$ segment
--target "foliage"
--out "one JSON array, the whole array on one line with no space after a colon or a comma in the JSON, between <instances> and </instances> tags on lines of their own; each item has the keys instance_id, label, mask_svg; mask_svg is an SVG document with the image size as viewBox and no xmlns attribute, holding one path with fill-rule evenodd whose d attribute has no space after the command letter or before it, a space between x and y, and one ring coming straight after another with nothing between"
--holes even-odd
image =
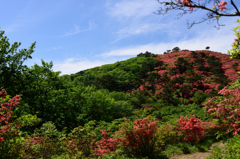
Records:
<instances>
[{"instance_id":1,"label":"foliage","mask_svg":"<svg viewBox=\"0 0 240 159\"><path fill-rule=\"evenodd\" d=\"M94 156L101 156L105 154L107 154L111 151L115 151L119 146L120 142L120 139L118 138L109 138L109 134L108 136L107 131L110 131L110 129L106 130L100 129L102 137L101 140L93 145L95 148L94 152L91 154Z\"/></svg>"},{"instance_id":2,"label":"foliage","mask_svg":"<svg viewBox=\"0 0 240 159\"><path fill-rule=\"evenodd\" d=\"M6 158L18 157L18 151L20 150L19 146L21 142L18 138L18 128L19 128L16 124L12 123L11 119L13 110L15 106L20 104L19 100L20 96L19 94L18 96L16 96L6 102L0 103L1 104L0 113L0 151L1 157ZM5 99L7 94L6 90L4 89L3 88L0 92L0 98Z\"/></svg>"},{"instance_id":3,"label":"foliage","mask_svg":"<svg viewBox=\"0 0 240 159\"><path fill-rule=\"evenodd\" d=\"M174 130L173 126L168 124L163 124L165 125L160 125L160 127L158 129L157 134L158 138L156 142L157 148L161 150L162 151L166 150L166 149L169 145L173 145L179 142L180 140L179 135L178 137L177 131Z\"/></svg>"},{"instance_id":4,"label":"foliage","mask_svg":"<svg viewBox=\"0 0 240 159\"><path fill-rule=\"evenodd\" d=\"M32 133L33 133L34 128L41 122L41 119L36 117L38 116L36 115L26 114L28 115L23 115L20 117L14 120L13 123L19 126L20 128L20 130L19 135L24 136L28 135Z\"/></svg>"},{"instance_id":5,"label":"foliage","mask_svg":"<svg viewBox=\"0 0 240 159\"><path fill-rule=\"evenodd\" d=\"M125 158L129 157L144 158L152 158L166 154L172 152L186 153L206 150L209 145L211 139L216 137L216 132L220 130L236 133L240 131L239 120L239 81L237 72L240 71L239 61L229 58L229 56L210 51L195 51L181 50L177 47L167 54L161 55L156 55L149 52L141 53L135 58L78 72L77 74L60 76L60 72L52 71L53 63L42 62L41 66L36 64L30 68L21 65L25 59L30 58L34 46L28 50L24 50L17 54L15 49L21 44L14 44L10 49L6 37L1 36L0 43L3 50L0 60L1 69L0 74L8 77L13 76L13 83L7 83L6 78L0 76L0 86L12 88L12 92L21 94L21 100L19 96L11 98L4 89L0 93L0 101L1 105L0 112L0 154L6 158L85 158L90 157L113 158ZM195 114L189 119L180 117ZM232 82L231 90L225 88ZM222 95L214 98L218 92ZM208 117L204 111L203 105L207 111ZM14 109L14 104L19 106Z\"/></svg>"},{"instance_id":6,"label":"foliage","mask_svg":"<svg viewBox=\"0 0 240 159\"><path fill-rule=\"evenodd\" d=\"M87 131L84 127L81 126L74 128L70 134L66 137L61 138L61 144L63 148L67 149L67 154L68 154L72 157L86 157L90 155L91 153L91 145L93 138L94 140L95 135L96 134L91 131Z\"/></svg>"},{"instance_id":7,"label":"foliage","mask_svg":"<svg viewBox=\"0 0 240 159\"><path fill-rule=\"evenodd\" d=\"M132 115L133 107L129 101L125 101L123 100L121 101L115 101L113 108L113 119L118 119L123 117L130 116Z\"/></svg>"},{"instance_id":8,"label":"foliage","mask_svg":"<svg viewBox=\"0 0 240 159\"><path fill-rule=\"evenodd\" d=\"M238 88L232 89L227 89L227 87L224 87L219 93L220 95L224 95L225 96L224 98L216 97L212 98L205 103L205 109L207 112L207 114L213 116L217 121L219 125L222 129L222 132L226 133L233 132L233 135L236 135L240 130L239 120L240 116L239 104L240 100L239 93L240 90Z\"/></svg>"},{"instance_id":9,"label":"foliage","mask_svg":"<svg viewBox=\"0 0 240 159\"><path fill-rule=\"evenodd\" d=\"M185 116L191 114L195 114L197 118L205 119L206 117L204 110L204 109L201 108L201 106L194 103L193 104L183 105L185 104L180 104L176 106L171 105L169 106L165 106L158 110L153 111L152 115L157 115L155 116L160 118L159 119L165 122L168 121L172 120L176 120L180 118L181 116Z\"/></svg>"},{"instance_id":10,"label":"foliage","mask_svg":"<svg viewBox=\"0 0 240 159\"><path fill-rule=\"evenodd\" d=\"M122 137L123 137L121 141L125 152L134 156L139 157L148 157L153 156L156 149L155 145L156 143L157 138L156 134L158 127L158 125L156 121L151 119L147 117L147 118L135 120L133 124L132 123L127 121L125 125L122 127L120 129L117 133Z\"/></svg>"},{"instance_id":11,"label":"foliage","mask_svg":"<svg viewBox=\"0 0 240 159\"><path fill-rule=\"evenodd\" d=\"M231 82L234 82L239 76L237 72L240 69L238 65L239 61L232 59L230 59L228 55L223 55L210 51L194 51L182 50L163 55L159 55L155 57L155 58L164 63L154 68L154 71L150 72L148 78L145 78L137 90L132 90L132 94L138 94L138 92L142 92L146 96L155 100L162 99L166 105L177 105L180 103L185 104L189 104L194 103L201 104L207 97L211 97L217 95L217 92L221 90L225 86ZM237 64L234 69L231 67L229 67L229 64ZM167 64L168 68L162 67Z\"/></svg>"},{"instance_id":12,"label":"foliage","mask_svg":"<svg viewBox=\"0 0 240 159\"><path fill-rule=\"evenodd\" d=\"M234 28L233 29L234 33L235 31L235 36L237 36L237 38L235 38L233 43L232 45L232 49L230 50L228 50L228 54L232 56L230 57L233 58L240 59L240 25L239 25ZM239 19L234 23L239 23L240 21L240 19Z\"/></svg>"},{"instance_id":13,"label":"foliage","mask_svg":"<svg viewBox=\"0 0 240 159\"><path fill-rule=\"evenodd\" d=\"M57 131L55 124L50 121L46 123L45 123L40 127L42 128L36 129L35 130L35 135L39 137L49 138L53 139L54 138L60 138L62 133Z\"/></svg>"},{"instance_id":14,"label":"foliage","mask_svg":"<svg viewBox=\"0 0 240 159\"><path fill-rule=\"evenodd\" d=\"M36 42L32 43L29 49L22 49L17 52L17 50L20 46L22 44L17 42L13 43L10 47L9 39L5 36L4 35L4 31L0 31L0 69L1 67L0 74L0 88L4 88L9 91L7 92L12 95L21 94L21 91L24 90L24 80L22 76L22 74L28 66L22 64L28 59L32 59L31 55L34 51L35 46Z\"/></svg>"},{"instance_id":15,"label":"foliage","mask_svg":"<svg viewBox=\"0 0 240 159\"><path fill-rule=\"evenodd\" d=\"M236 135L232 138L227 140L227 144L223 147L214 146L210 156L207 158L212 159L222 159L227 158L225 159L230 158L228 159L233 158L239 158L240 156L240 135L238 134Z\"/></svg>"},{"instance_id":16,"label":"foliage","mask_svg":"<svg viewBox=\"0 0 240 159\"><path fill-rule=\"evenodd\" d=\"M141 92L137 92L136 94L133 94L129 100L131 104L132 106L133 104L133 107L137 109L137 108L141 108L142 107L142 103L143 104L147 101L147 97Z\"/></svg>"},{"instance_id":17,"label":"foliage","mask_svg":"<svg viewBox=\"0 0 240 159\"><path fill-rule=\"evenodd\" d=\"M113 92L109 92L109 95L110 97L115 99L115 101L118 101L127 100L131 97L125 94L127 93L120 92L114 91Z\"/></svg>"},{"instance_id":18,"label":"foliage","mask_svg":"<svg viewBox=\"0 0 240 159\"><path fill-rule=\"evenodd\" d=\"M56 96L56 91L57 89L60 93L62 89L66 89L66 86L62 80L60 80L59 76L60 72L54 72L51 70L53 65L52 62L48 63L47 63L42 60L42 65L44 66L39 66L36 64L31 68L26 68L25 72L22 75L23 80L24 78L23 87L24 88L21 92L23 97L22 100L24 104L20 106L18 110L16 110L15 114L19 117L23 114L22 110L25 110L25 114L37 114L38 117L42 119L42 122L52 121L58 117L55 116L56 112L60 111L55 109L63 109L60 104L59 107L55 107L56 101L53 105L52 101L57 98L59 98L60 97Z\"/></svg>"},{"instance_id":19,"label":"foliage","mask_svg":"<svg viewBox=\"0 0 240 159\"><path fill-rule=\"evenodd\" d=\"M148 52L144 53L145 54L140 53L137 57L131 58L125 61L118 62L113 64L105 65L87 70L83 71L81 74L79 73L71 75L72 79L75 81L80 81L86 86L94 85L95 86L99 89L108 89L111 91L123 91L125 92L134 88L136 88L139 83L141 79L147 77L147 72L153 71L154 67L156 67L158 61L152 57L156 56L155 55Z\"/></svg>"},{"instance_id":20,"label":"foliage","mask_svg":"<svg viewBox=\"0 0 240 159\"><path fill-rule=\"evenodd\" d=\"M22 154L24 157L25 158L51 158L52 155L59 153L59 147L50 139L42 137L38 137L34 135L32 136L34 137L26 137L21 146L22 152L23 150Z\"/></svg>"},{"instance_id":21,"label":"foliage","mask_svg":"<svg viewBox=\"0 0 240 159\"><path fill-rule=\"evenodd\" d=\"M150 52L146 51L145 53L141 53L136 56L139 57L150 57L155 55Z\"/></svg>"},{"instance_id":22,"label":"foliage","mask_svg":"<svg viewBox=\"0 0 240 159\"><path fill-rule=\"evenodd\" d=\"M175 47L171 50L174 51L179 51L182 50L178 47Z\"/></svg>"},{"instance_id":23,"label":"foliage","mask_svg":"<svg viewBox=\"0 0 240 159\"><path fill-rule=\"evenodd\" d=\"M202 104L208 96L207 94L201 91L196 91L192 99L193 99L194 103L198 104Z\"/></svg>"},{"instance_id":24,"label":"foliage","mask_svg":"<svg viewBox=\"0 0 240 159\"><path fill-rule=\"evenodd\" d=\"M190 115L190 119L187 119L187 116L184 118L181 116L179 120L179 126L177 127L177 131L183 135L183 139L187 142L189 143L193 143L197 142L197 144L200 140L200 139L204 137L204 128L200 119L196 119L195 115Z\"/></svg>"},{"instance_id":25,"label":"foliage","mask_svg":"<svg viewBox=\"0 0 240 159\"><path fill-rule=\"evenodd\" d=\"M113 120L113 115L114 99L109 96L108 92L106 92L103 90L96 90L98 91L88 92L82 93L82 96L85 100L84 104L83 104L81 109L82 113L82 116L79 116L79 121L85 123L89 121L94 120L100 121L101 120L105 121L109 121L109 122Z\"/></svg>"}]
</instances>

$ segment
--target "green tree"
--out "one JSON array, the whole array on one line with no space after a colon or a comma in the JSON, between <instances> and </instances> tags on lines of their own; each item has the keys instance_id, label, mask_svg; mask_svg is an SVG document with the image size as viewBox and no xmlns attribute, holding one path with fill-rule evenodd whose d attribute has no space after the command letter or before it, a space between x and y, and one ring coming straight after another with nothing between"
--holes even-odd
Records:
<instances>
[{"instance_id":1,"label":"green tree","mask_svg":"<svg viewBox=\"0 0 240 159\"><path fill-rule=\"evenodd\" d=\"M42 66L40 66L36 64L30 68L25 68L25 70L22 74L21 76L23 81L22 82L22 90L19 92L22 94L23 102L28 104L24 106L24 110L29 113L32 114L38 113L38 117L43 119L44 122L49 120L49 118L47 114L52 111L51 110L51 106L49 104L50 99L51 101L52 95L53 94L51 94L53 90L57 90L65 88L62 81L60 80L59 76L60 72L54 72L51 70L53 65L52 62L48 63L42 60Z\"/></svg>"},{"instance_id":2,"label":"green tree","mask_svg":"<svg viewBox=\"0 0 240 159\"><path fill-rule=\"evenodd\" d=\"M98 89L108 89L110 91L118 90L118 82L116 78L117 77L110 74L105 74L101 76L100 76L95 79L95 85L96 85Z\"/></svg>"},{"instance_id":3,"label":"green tree","mask_svg":"<svg viewBox=\"0 0 240 159\"><path fill-rule=\"evenodd\" d=\"M178 47L175 47L171 50L174 51L179 51L182 50Z\"/></svg>"},{"instance_id":4,"label":"green tree","mask_svg":"<svg viewBox=\"0 0 240 159\"><path fill-rule=\"evenodd\" d=\"M235 41L232 45L232 49L230 50L228 50L228 54L232 56L230 57L233 58L240 59L240 25L237 25L239 26L237 26L234 28L233 29L234 33L235 31L235 36L236 36L238 37L234 39ZM238 23L240 24L240 19L239 19L234 23Z\"/></svg>"},{"instance_id":5,"label":"green tree","mask_svg":"<svg viewBox=\"0 0 240 159\"><path fill-rule=\"evenodd\" d=\"M36 42L32 43L29 49L22 49L18 51L17 50L21 44L21 43L16 42L14 43L10 46L9 40L6 35L5 37L4 35L4 31L0 31L0 87L4 88L9 91L7 92L10 94L14 96L15 95L20 93L20 90L24 89L23 88L23 80L22 74L27 68L27 66L22 64L28 59L32 59L31 55L34 51L35 46Z\"/></svg>"}]
</instances>

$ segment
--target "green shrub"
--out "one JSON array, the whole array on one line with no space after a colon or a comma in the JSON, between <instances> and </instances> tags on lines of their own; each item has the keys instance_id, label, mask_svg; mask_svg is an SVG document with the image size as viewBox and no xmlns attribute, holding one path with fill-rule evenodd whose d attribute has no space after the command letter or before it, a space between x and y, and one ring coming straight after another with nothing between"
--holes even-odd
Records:
<instances>
[{"instance_id":1,"label":"green shrub","mask_svg":"<svg viewBox=\"0 0 240 159\"><path fill-rule=\"evenodd\" d=\"M195 92L194 97L192 98L196 104L200 104L209 96L205 93L200 91L196 91L198 92Z\"/></svg>"},{"instance_id":2,"label":"green shrub","mask_svg":"<svg viewBox=\"0 0 240 159\"><path fill-rule=\"evenodd\" d=\"M109 96L115 99L115 101L118 101L121 100L119 101L124 100L128 100L129 98L129 96L122 92L118 92L114 91L112 92L111 93L110 91Z\"/></svg>"},{"instance_id":3,"label":"green shrub","mask_svg":"<svg viewBox=\"0 0 240 159\"><path fill-rule=\"evenodd\" d=\"M178 135L179 134L175 131L171 125L163 124L165 125L161 125L158 129L157 134L158 138L156 144L160 151L161 150L165 150L169 145L173 145L181 140L179 139Z\"/></svg>"},{"instance_id":4,"label":"green shrub","mask_svg":"<svg viewBox=\"0 0 240 159\"><path fill-rule=\"evenodd\" d=\"M227 145L221 148L216 146L214 146L214 147L211 154L208 158L211 159L235 159L240 158L240 135L237 134L237 135L232 138L227 140Z\"/></svg>"},{"instance_id":5,"label":"green shrub","mask_svg":"<svg viewBox=\"0 0 240 159\"><path fill-rule=\"evenodd\" d=\"M62 132L58 132L58 130L56 128L55 124L50 121L45 123L41 126L41 128L40 129L36 129L35 131L35 135L39 137L52 138L56 138L60 137L61 133Z\"/></svg>"},{"instance_id":6,"label":"green shrub","mask_svg":"<svg viewBox=\"0 0 240 159\"><path fill-rule=\"evenodd\" d=\"M115 101L113 108L113 118L116 119L128 116L129 116L133 113L131 113L133 109L133 107L129 101L125 101L123 100L121 101Z\"/></svg>"}]
</instances>

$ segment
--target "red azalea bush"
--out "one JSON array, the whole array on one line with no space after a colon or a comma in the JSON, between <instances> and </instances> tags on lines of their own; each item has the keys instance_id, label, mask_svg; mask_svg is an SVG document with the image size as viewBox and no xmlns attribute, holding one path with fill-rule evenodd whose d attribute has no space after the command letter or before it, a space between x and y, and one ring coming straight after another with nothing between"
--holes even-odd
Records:
<instances>
[{"instance_id":1,"label":"red azalea bush","mask_svg":"<svg viewBox=\"0 0 240 159\"><path fill-rule=\"evenodd\" d=\"M101 156L105 154L107 154L111 151L115 151L118 146L119 148L120 140L119 138L110 138L108 133L106 132L109 131L111 130L109 128L107 131L105 130L99 130L101 131L102 139L98 142L94 144L95 140L93 140L93 144L92 144L95 149L93 154L92 152L93 157L94 156L98 156L97 157Z\"/></svg>"},{"instance_id":2,"label":"red azalea bush","mask_svg":"<svg viewBox=\"0 0 240 159\"><path fill-rule=\"evenodd\" d=\"M69 133L68 137L64 137L61 139L62 141L61 143L62 147L66 147L67 149L67 153L72 157L82 157L82 158L90 155L91 154L92 144L91 144L93 139L95 136L96 135L92 132L89 132L81 126L74 128L70 134Z\"/></svg>"},{"instance_id":3,"label":"red azalea bush","mask_svg":"<svg viewBox=\"0 0 240 159\"><path fill-rule=\"evenodd\" d=\"M233 132L233 135L236 135L240 130L240 106L239 108L240 101L240 90L236 88L234 89L227 89L227 87L224 87L220 92L219 90L219 94L226 96L224 97L216 97L212 98L205 103L205 107L204 107L207 112L207 114L213 116L213 118L217 119L219 125L222 129L222 132L226 133L231 132Z\"/></svg>"},{"instance_id":4,"label":"red azalea bush","mask_svg":"<svg viewBox=\"0 0 240 159\"><path fill-rule=\"evenodd\" d=\"M204 128L201 120L196 118L195 115L190 115L190 119L187 118L187 116L184 118L181 116L179 120L179 126L177 127L177 131L181 133L183 135L183 139L187 142L193 144L191 143L199 142L202 137L203 139L204 135Z\"/></svg>"},{"instance_id":5,"label":"red azalea bush","mask_svg":"<svg viewBox=\"0 0 240 159\"><path fill-rule=\"evenodd\" d=\"M116 133L122 136L121 141L121 143L124 149L127 153L132 155L135 156L148 157L153 155L155 151L156 147L155 142L156 144L157 136L158 124L156 120L153 120L147 117L147 118L135 120L133 124L132 124L128 121L123 127L119 128L121 129Z\"/></svg>"},{"instance_id":6,"label":"red azalea bush","mask_svg":"<svg viewBox=\"0 0 240 159\"><path fill-rule=\"evenodd\" d=\"M0 113L0 122L1 126L0 133L0 143L4 141L7 137L6 134L10 132L11 129L10 130L11 124L10 125L9 121L11 117L13 107L17 105L18 104L20 104L19 100L20 96L15 96L7 102L1 104ZM4 89L3 88L1 92L0 90L0 97L3 99L5 99L7 94L6 90ZM13 133L17 134L19 132L11 130L11 133Z\"/></svg>"},{"instance_id":7,"label":"red azalea bush","mask_svg":"<svg viewBox=\"0 0 240 159\"><path fill-rule=\"evenodd\" d=\"M162 83L163 81L157 78L149 82L150 79L142 80L140 86L137 90L143 92L147 97L155 96L160 99L162 94L164 93L163 89L165 85L172 83L171 87L172 87L174 92L178 89L184 90L179 94L179 92L175 92L178 97L187 98L189 99L194 96L195 91L201 91L208 94L212 91L212 89L219 91L223 87L223 83L219 82L219 79L216 78L216 72L220 72L224 75L228 77L230 83L235 81L239 76L238 72L240 69L239 61L235 59L231 59L229 55L223 54L216 52L199 50L194 52L187 50L181 50L183 51L172 52L167 54L161 55L154 57L158 60L163 62L165 66L160 65L154 68L154 71L150 72L151 73L157 72L162 78L165 73L169 73L167 75L170 79ZM191 69L187 69L180 73L172 74L170 72L171 69L175 69L180 70L176 68L176 62L179 58L183 58L187 60L189 65L193 64L193 68L192 72L187 72ZM219 61L221 65L218 66L219 70L212 70L213 63L209 62L214 59L216 59L211 57L215 56ZM204 54L209 58L203 58L203 61L200 63L204 65L204 69L199 68L199 64L195 61L203 56L201 55ZM180 83L175 80L180 77L183 77L185 81L184 83ZM192 84L189 86L185 86L187 82ZM136 90L132 90L132 94L136 94ZM150 90L153 88L154 92L150 92ZM197 76L198 73L203 77ZM189 103L193 103L192 99ZM224 86L227 84L225 82ZM217 60L215 60L215 64Z\"/></svg>"},{"instance_id":8,"label":"red azalea bush","mask_svg":"<svg viewBox=\"0 0 240 159\"><path fill-rule=\"evenodd\" d=\"M20 104L19 100L20 96L19 94L18 96L16 96L6 102L2 103L0 109L0 152L1 156L7 158L11 157L15 157L19 155L19 152L17 152L19 149L19 144L17 144L16 138L18 134L17 127L18 129L18 126L11 123L12 111L12 110L16 105ZM7 93L5 89L2 89L0 92L0 98L5 99L6 99L6 97Z\"/></svg>"},{"instance_id":9,"label":"red azalea bush","mask_svg":"<svg viewBox=\"0 0 240 159\"><path fill-rule=\"evenodd\" d=\"M42 137L38 137L34 135L33 137L27 137L23 143L21 147L23 151L23 153L22 153L24 157L22 158L51 158L51 157L55 152L57 148L52 141L47 139L47 138Z\"/></svg>"}]
</instances>

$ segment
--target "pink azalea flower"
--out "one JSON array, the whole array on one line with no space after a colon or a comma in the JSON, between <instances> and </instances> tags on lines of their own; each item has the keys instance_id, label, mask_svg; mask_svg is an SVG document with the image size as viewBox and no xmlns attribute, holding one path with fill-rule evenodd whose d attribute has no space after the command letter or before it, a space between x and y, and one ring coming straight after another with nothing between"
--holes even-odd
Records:
<instances>
[{"instance_id":1,"label":"pink azalea flower","mask_svg":"<svg viewBox=\"0 0 240 159\"><path fill-rule=\"evenodd\" d=\"M188 5L188 1L187 0L184 0L182 1L181 2L183 6L185 5Z\"/></svg>"},{"instance_id":2,"label":"pink azalea flower","mask_svg":"<svg viewBox=\"0 0 240 159\"><path fill-rule=\"evenodd\" d=\"M219 5L219 9L223 11L223 10L227 10L226 9L227 2L226 2L223 0L222 0Z\"/></svg>"}]
</instances>

